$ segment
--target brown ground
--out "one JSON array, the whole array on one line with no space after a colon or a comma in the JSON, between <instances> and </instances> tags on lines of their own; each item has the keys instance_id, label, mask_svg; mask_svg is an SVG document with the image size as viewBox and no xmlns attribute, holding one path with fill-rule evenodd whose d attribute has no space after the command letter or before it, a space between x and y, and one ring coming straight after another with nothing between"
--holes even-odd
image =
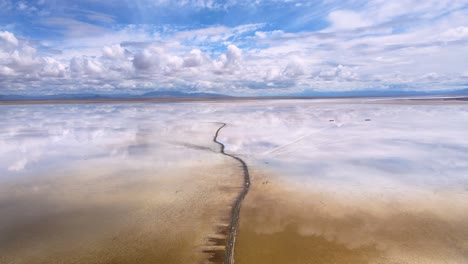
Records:
<instances>
[{"instance_id":1,"label":"brown ground","mask_svg":"<svg viewBox=\"0 0 468 264\"><path fill-rule=\"evenodd\" d=\"M213 158L212 164L158 171L156 177L151 173L139 171L125 171L118 175L114 173L104 174L88 169L77 174L64 177L51 177L47 180L19 182L0 189L1 212L0 227L0 263L50 264L59 263L185 263L205 263L211 256L210 251L214 245L212 237L219 237L218 226L227 222L226 217L229 213L229 207L238 191L236 179L242 173L228 157ZM105 167L111 167L104 164L99 165Z\"/></svg>"},{"instance_id":2,"label":"brown ground","mask_svg":"<svg viewBox=\"0 0 468 264\"><path fill-rule=\"evenodd\" d=\"M427 205L441 208L444 215L440 215L440 210L418 210L424 207L408 196L407 204L400 204L399 199L387 199L383 202L370 198L362 200L350 196L347 201L339 200L338 195L320 190L301 191L292 187L279 184L274 175L268 176L256 169L252 174L252 188L243 205L241 213L241 223L235 253L235 259L237 264L312 263L320 264L329 263L339 264L386 263L464 263L468 258L468 213L450 209L450 204L438 203ZM466 207L466 201L453 199L452 203ZM428 203L435 201L428 196ZM443 206L448 206L445 211Z\"/></svg>"}]
</instances>

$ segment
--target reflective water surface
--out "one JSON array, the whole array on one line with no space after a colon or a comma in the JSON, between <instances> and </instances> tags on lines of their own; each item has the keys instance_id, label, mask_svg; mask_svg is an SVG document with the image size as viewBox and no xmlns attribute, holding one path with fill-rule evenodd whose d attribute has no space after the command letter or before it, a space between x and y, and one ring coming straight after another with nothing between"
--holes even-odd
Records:
<instances>
[{"instance_id":1,"label":"reflective water surface","mask_svg":"<svg viewBox=\"0 0 468 264\"><path fill-rule=\"evenodd\" d=\"M245 153L251 153L246 159L252 166L252 189L244 203L236 254L236 263L465 263L468 259L468 139L465 135L468 124L468 108L463 106L403 105L350 105L300 105L285 111L279 111L266 122L260 119L255 124L264 131L275 131L257 142L252 142ZM282 106L277 106L269 111L273 113ZM242 148L235 145L230 149ZM231 141L236 142L234 134Z\"/></svg>"},{"instance_id":2,"label":"reflective water surface","mask_svg":"<svg viewBox=\"0 0 468 264\"><path fill-rule=\"evenodd\" d=\"M218 146L212 143L212 137L219 125L213 122L193 121L175 116L173 106L66 105L62 106L20 106L3 108L1 139L0 217L0 263L198 263L207 261L211 256L207 252L215 245L209 238L217 235L219 226L225 223L229 213L229 207L241 182L237 177L239 170L234 162L218 153Z\"/></svg>"},{"instance_id":3,"label":"reflective water surface","mask_svg":"<svg viewBox=\"0 0 468 264\"><path fill-rule=\"evenodd\" d=\"M242 184L242 173L238 163L219 153L219 146L211 142L220 122L228 123L217 139L226 145L226 151L243 159L249 166L252 179L251 189L242 206L240 226L235 249L235 263L465 263L468 256L468 104L383 104L376 101L284 101L212 102L209 103L0 106L0 263L195 263L222 262L224 232L232 203Z\"/></svg>"}]
</instances>

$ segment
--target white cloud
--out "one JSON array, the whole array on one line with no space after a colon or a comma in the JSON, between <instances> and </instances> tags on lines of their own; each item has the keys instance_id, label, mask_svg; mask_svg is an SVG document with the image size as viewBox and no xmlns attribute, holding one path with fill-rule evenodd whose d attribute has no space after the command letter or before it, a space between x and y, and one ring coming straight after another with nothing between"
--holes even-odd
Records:
<instances>
[{"instance_id":1,"label":"white cloud","mask_svg":"<svg viewBox=\"0 0 468 264\"><path fill-rule=\"evenodd\" d=\"M189 54L187 54L184 58L183 66L186 67L197 67L201 65L204 61L205 59L202 53L199 49L192 49Z\"/></svg>"},{"instance_id":2,"label":"white cloud","mask_svg":"<svg viewBox=\"0 0 468 264\"><path fill-rule=\"evenodd\" d=\"M437 73L433 72L426 74L422 76L421 75L421 79L426 79L431 81L435 81L441 78L441 75Z\"/></svg>"},{"instance_id":3,"label":"white cloud","mask_svg":"<svg viewBox=\"0 0 468 264\"><path fill-rule=\"evenodd\" d=\"M431 19L435 20L448 14L456 12L466 5L466 1L460 0L442 0L444 1L430 0L415 4L412 0L403 0L387 1L383 0L359 1L354 2L355 6L359 6L358 10L335 10L329 13L328 18L331 25L327 30L342 30L355 29L365 27L382 25L386 23L395 24L403 23L407 20L412 22L412 27L419 26L421 22L428 24Z\"/></svg>"},{"instance_id":4,"label":"white cloud","mask_svg":"<svg viewBox=\"0 0 468 264\"><path fill-rule=\"evenodd\" d=\"M325 80L349 81L357 79L357 75L355 74L351 68L343 66L344 65L339 65L330 69L323 70L319 73L318 77Z\"/></svg>"},{"instance_id":5,"label":"white cloud","mask_svg":"<svg viewBox=\"0 0 468 264\"><path fill-rule=\"evenodd\" d=\"M0 66L0 76L13 76L14 74L14 70L6 66Z\"/></svg>"},{"instance_id":6,"label":"white cloud","mask_svg":"<svg viewBox=\"0 0 468 264\"><path fill-rule=\"evenodd\" d=\"M411 5L406 1L354 1L359 10L349 3L333 9L324 17L330 22L329 27L316 31L289 32L285 29L281 30L272 29L262 24L249 24L230 27L223 25L201 28L168 26L132 25L103 30L68 20L55 20L49 23L65 22L63 28L76 29L84 34L67 35L63 41L38 42L18 37L8 31L1 31L0 36L0 85L10 92L20 89L33 91L33 87L52 87L58 91L81 89L108 91L113 87L127 91L135 88L146 89L173 89L191 87L196 90L232 94L243 94L294 93L309 89L320 90L346 90L388 87L394 84L400 84L411 89L445 89L449 87L462 88L466 80L463 74L468 70L468 61L464 54L468 54L468 32L466 26L468 19L459 9L460 1L430 2L433 7L428 4Z\"/></svg>"},{"instance_id":7,"label":"white cloud","mask_svg":"<svg viewBox=\"0 0 468 264\"><path fill-rule=\"evenodd\" d=\"M107 29L96 25L71 18L57 17L51 17L42 21L43 24L48 27L53 27L57 30L62 32L65 35L71 38L81 38L86 37L92 35L102 35L108 33Z\"/></svg>"},{"instance_id":8,"label":"white cloud","mask_svg":"<svg viewBox=\"0 0 468 264\"><path fill-rule=\"evenodd\" d=\"M239 66L242 60L242 51L236 46L231 44L227 46L226 58L224 64L225 67L234 67Z\"/></svg>"},{"instance_id":9,"label":"white cloud","mask_svg":"<svg viewBox=\"0 0 468 264\"><path fill-rule=\"evenodd\" d=\"M139 70L147 70L159 67L162 54L162 50L156 48L152 48L150 49L146 49L137 53L134 57L133 62L134 67Z\"/></svg>"},{"instance_id":10,"label":"white cloud","mask_svg":"<svg viewBox=\"0 0 468 264\"><path fill-rule=\"evenodd\" d=\"M443 39L445 41L452 41L466 39L468 38L468 27L464 26L461 26L457 27L449 29L441 34L441 39Z\"/></svg>"},{"instance_id":11,"label":"white cloud","mask_svg":"<svg viewBox=\"0 0 468 264\"><path fill-rule=\"evenodd\" d=\"M304 63L301 59L297 58L296 58L291 61L288 64L285 68L283 72L284 75L290 78L294 78L305 74L305 67Z\"/></svg>"},{"instance_id":12,"label":"white cloud","mask_svg":"<svg viewBox=\"0 0 468 264\"><path fill-rule=\"evenodd\" d=\"M43 67L40 73L41 77L65 77L65 76L67 69L66 65L50 57L47 57L43 58Z\"/></svg>"},{"instance_id":13,"label":"white cloud","mask_svg":"<svg viewBox=\"0 0 468 264\"><path fill-rule=\"evenodd\" d=\"M2 41L0 51L0 75L4 77L0 82L6 84L16 86L14 85L21 86L27 85L31 81L47 82L51 78L61 78L65 77L67 70L66 64L51 57L39 55L36 49L26 42L18 40L14 34L10 32L2 32Z\"/></svg>"},{"instance_id":14,"label":"white cloud","mask_svg":"<svg viewBox=\"0 0 468 264\"><path fill-rule=\"evenodd\" d=\"M364 27L371 25L371 22L365 18L360 14L356 12L347 10L339 10L331 12L328 16L331 25L331 29L333 30L354 29Z\"/></svg>"},{"instance_id":15,"label":"white cloud","mask_svg":"<svg viewBox=\"0 0 468 264\"><path fill-rule=\"evenodd\" d=\"M29 73L38 70L42 62L36 55L36 50L33 48L27 46L20 50L16 50L11 53L10 59L9 66L14 69L18 72L24 72Z\"/></svg>"},{"instance_id":16,"label":"white cloud","mask_svg":"<svg viewBox=\"0 0 468 264\"><path fill-rule=\"evenodd\" d=\"M6 31L0 31L0 49L7 50L7 51L16 48L18 45L18 40L13 33Z\"/></svg>"},{"instance_id":17,"label":"white cloud","mask_svg":"<svg viewBox=\"0 0 468 264\"><path fill-rule=\"evenodd\" d=\"M151 46L135 54L133 61L133 65L136 70L143 71L152 72L155 74L161 74L159 73L169 74L177 70L182 67L184 61L181 57L172 55L162 48L154 46Z\"/></svg>"},{"instance_id":18,"label":"white cloud","mask_svg":"<svg viewBox=\"0 0 468 264\"><path fill-rule=\"evenodd\" d=\"M27 163L27 159L23 158L15 162L8 167L8 171L20 171L24 169Z\"/></svg>"},{"instance_id":19,"label":"white cloud","mask_svg":"<svg viewBox=\"0 0 468 264\"><path fill-rule=\"evenodd\" d=\"M87 75L92 77L95 76L100 76L103 72L104 74L104 68L102 63L98 60L93 58L81 57L74 57L70 62L70 70L72 74L77 75Z\"/></svg>"},{"instance_id":20,"label":"white cloud","mask_svg":"<svg viewBox=\"0 0 468 264\"><path fill-rule=\"evenodd\" d=\"M261 5L275 3L293 3L297 6L301 6L302 2L306 2L308 1L296 0L257 0L253 1L233 0L215 1L217 0L183 0L179 1L163 0L145 0L141 2L147 6L158 6L156 7L165 6L173 6L185 8L202 9L223 9L225 10L231 7L237 6L238 7L251 7L253 8Z\"/></svg>"},{"instance_id":21,"label":"white cloud","mask_svg":"<svg viewBox=\"0 0 468 264\"><path fill-rule=\"evenodd\" d=\"M105 46L103 49L103 57L111 59L124 59L125 57L125 49L123 48L118 44L110 46Z\"/></svg>"},{"instance_id":22,"label":"white cloud","mask_svg":"<svg viewBox=\"0 0 468 264\"><path fill-rule=\"evenodd\" d=\"M466 1L460 0L429 0L415 4L415 2L410 0L399 0L393 1L377 0L367 1L366 9L365 11L376 20L382 21L401 16L416 16L425 19L430 19L458 9L466 5Z\"/></svg>"},{"instance_id":23,"label":"white cloud","mask_svg":"<svg viewBox=\"0 0 468 264\"><path fill-rule=\"evenodd\" d=\"M219 56L218 60L213 60L212 63L213 67L212 72L216 74L232 74L237 72L240 70L244 70L243 65L243 59L242 50L236 46L232 44L227 46L226 53Z\"/></svg>"},{"instance_id":24,"label":"white cloud","mask_svg":"<svg viewBox=\"0 0 468 264\"><path fill-rule=\"evenodd\" d=\"M215 26L217 27L213 27L191 30L177 32L174 36L175 39L182 39L187 40L200 41L198 42L209 40L213 41L217 41L226 39L227 35L230 34L230 29L226 27L222 26Z\"/></svg>"}]
</instances>

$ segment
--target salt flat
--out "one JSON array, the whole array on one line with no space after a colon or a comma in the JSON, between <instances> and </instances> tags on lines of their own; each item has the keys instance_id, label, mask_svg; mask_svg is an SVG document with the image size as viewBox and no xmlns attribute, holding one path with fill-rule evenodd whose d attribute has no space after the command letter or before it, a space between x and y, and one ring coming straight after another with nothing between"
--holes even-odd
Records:
<instances>
[{"instance_id":1,"label":"salt flat","mask_svg":"<svg viewBox=\"0 0 468 264\"><path fill-rule=\"evenodd\" d=\"M464 263L468 258L468 126L468 106L465 102L445 103L349 99L345 100L297 100L194 102L156 104L146 103L82 105L27 105L1 106L0 128L0 263L111 263L202 263L210 260L210 238L219 237L219 226L228 222L231 204L242 185L242 172L236 162L221 154L212 139L221 122L227 123L217 138L226 146L226 152L241 158L248 164L252 180L251 190L242 204L235 254L235 263Z\"/></svg>"},{"instance_id":2,"label":"salt flat","mask_svg":"<svg viewBox=\"0 0 468 264\"><path fill-rule=\"evenodd\" d=\"M178 109L168 105L140 106L101 105L97 107L85 105L69 105L62 107L52 105L38 107L20 106L2 109L1 154L0 204L2 215L0 219L0 263L184 263L208 261L211 256L205 252L216 246L209 239L218 235L219 226L224 224L229 215L229 207L237 192L237 186L241 184L238 169L233 161L217 153L217 146L212 143L213 132L220 126L214 123L193 121L171 114Z\"/></svg>"}]
</instances>

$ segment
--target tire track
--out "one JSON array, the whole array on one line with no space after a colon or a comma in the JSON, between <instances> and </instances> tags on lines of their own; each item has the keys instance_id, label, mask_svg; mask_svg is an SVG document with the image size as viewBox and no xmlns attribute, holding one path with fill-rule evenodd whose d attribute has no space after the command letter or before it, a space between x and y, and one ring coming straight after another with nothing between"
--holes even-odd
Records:
<instances>
[{"instance_id":1,"label":"tire track","mask_svg":"<svg viewBox=\"0 0 468 264\"><path fill-rule=\"evenodd\" d=\"M242 201L243 201L249 190L250 186L250 176L247 164L240 158L231 154L225 153L225 145L217 140L220 131L228 124L224 123L220 123L223 124L219 127L214 136L213 141L220 146L220 153L224 155L232 158L236 160L240 163L243 170L244 182L242 190L239 194L234 202L231 212L231 215L227 237L226 251L225 258L225 264L234 264L234 254L236 235L237 234L239 218Z\"/></svg>"}]
</instances>

